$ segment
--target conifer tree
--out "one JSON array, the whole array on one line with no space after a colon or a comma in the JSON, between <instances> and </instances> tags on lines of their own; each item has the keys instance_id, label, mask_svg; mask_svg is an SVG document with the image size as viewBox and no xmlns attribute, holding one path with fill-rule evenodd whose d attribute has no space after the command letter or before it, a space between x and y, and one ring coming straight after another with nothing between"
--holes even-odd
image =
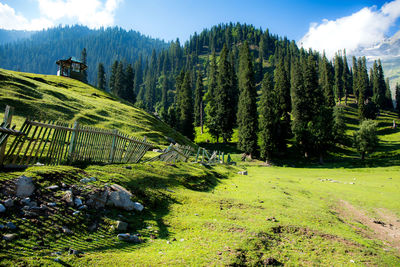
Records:
<instances>
[{"instance_id":1,"label":"conifer tree","mask_svg":"<svg viewBox=\"0 0 400 267\"><path fill-rule=\"evenodd\" d=\"M133 68L131 64L128 64L127 69L126 67L125 81L125 85L124 99L134 104L136 101L136 97L134 91L134 75Z\"/></svg>"},{"instance_id":2,"label":"conifer tree","mask_svg":"<svg viewBox=\"0 0 400 267\"><path fill-rule=\"evenodd\" d=\"M335 87L334 85L335 96L338 102L341 103L341 99L343 96L343 59L341 55L337 53L336 53L334 61L334 73Z\"/></svg>"},{"instance_id":3,"label":"conifer tree","mask_svg":"<svg viewBox=\"0 0 400 267\"><path fill-rule=\"evenodd\" d=\"M335 102L333 89L334 81L334 75L332 66L324 54L322 59L322 63L320 69L321 72L320 77L320 82L324 95L326 101L326 105L331 107L335 106Z\"/></svg>"},{"instance_id":4,"label":"conifer tree","mask_svg":"<svg viewBox=\"0 0 400 267\"><path fill-rule=\"evenodd\" d=\"M116 77L117 70L119 63L116 59L112 65L109 81L109 86L110 92L114 92L115 79Z\"/></svg>"},{"instance_id":5,"label":"conifer tree","mask_svg":"<svg viewBox=\"0 0 400 267\"><path fill-rule=\"evenodd\" d=\"M200 126L201 128L201 133L203 133L203 95L204 91L203 78L201 72L199 72L197 76L196 84L195 89L195 95L194 114L194 122L195 126Z\"/></svg>"},{"instance_id":6,"label":"conifer tree","mask_svg":"<svg viewBox=\"0 0 400 267\"><path fill-rule=\"evenodd\" d=\"M98 66L97 84L97 87L102 90L106 90L106 77L104 65L101 63L99 63Z\"/></svg>"},{"instance_id":7,"label":"conifer tree","mask_svg":"<svg viewBox=\"0 0 400 267\"><path fill-rule=\"evenodd\" d=\"M81 61L83 64L87 65L87 53L86 48L83 48L83 49L81 53ZM84 83L88 83L87 74L87 70L83 70L82 72L83 80L82 80Z\"/></svg>"},{"instance_id":8,"label":"conifer tree","mask_svg":"<svg viewBox=\"0 0 400 267\"><path fill-rule=\"evenodd\" d=\"M393 106L392 94L390 89L390 85L389 78L386 78L385 87L386 87L385 98L385 109L389 110L393 110L394 107Z\"/></svg>"},{"instance_id":9,"label":"conifer tree","mask_svg":"<svg viewBox=\"0 0 400 267\"><path fill-rule=\"evenodd\" d=\"M373 72L372 83L374 95L374 100L378 107L378 108L382 109L385 108L386 100L386 87L382 66L380 61L379 59L378 64L375 60L373 67Z\"/></svg>"},{"instance_id":10,"label":"conifer tree","mask_svg":"<svg viewBox=\"0 0 400 267\"><path fill-rule=\"evenodd\" d=\"M397 82L395 89L395 94L396 108L399 118L400 116L400 86Z\"/></svg>"},{"instance_id":11,"label":"conifer tree","mask_svg":"<svg viewBox=\"0 0 400 267\"><path fill-rule=\"evenodd\" d=\"M205 97L207 102L205 109L206 117L206 124L210 135L216 138L217 142L219 141L220 133L219 126L219 122L216 116L216 111L217 107L215 97L215 92L217 85L217 73L216 56L215 51L213 51L209 68L207 93Z\"/></svg>"},{"instance_id":12,"label":"conifer tree","mask_svg":"<svg viewBox=\"0 0 400 267\"><path fill-rule=\"evenodd\" d=\"M125 94L125 85L126 85L125 81L125 76L124 67L122 62L119 62L117 67L117 71L116 71L114 84L113 89L113 93L119 97L123 98L126 97Z\"/></svg>"},{"instance_id":13,"label":"conifer tree","mask_svg":"<svg viewBox=\"0 0 400 267\"><path fill-rule=\"evenodd\" d=\"M182 82L180 93L181 93L179 105L180 105L180 112L179 116L180 122L179 121L180 129L181 133L187 137L191 140L194 140L194 128L193 103L192 92L191 79L190 77L191 75L189 71L187 71L184 77L183 84Z\"/></svg>"},{"instance_id":14,"label":"conifer tree","mask_svg":"<svg viewBox=\"0 0 400 267\"><path fill-rule=\"evenodd\" d=\"M353 65L352 69L353 77L352 81L353 87L353 93L355 97L356 101L357 104L358 102L359 94L358 89L359 71L358 66L358 62L355 56L352 57Z\"/></svg>"},{"instance_id":15,"label":"conifer tree","mask_svg":"<svg viewBox=\"0 0 400 267\"><path fill-rule=\"evenodd\" d=\"M351 73L349 68L348 65L346 53L344 50L343 65L343 72L342 76L343 86L343 90L345 98L345 103L347 106L347 102L349 94L352 92L352 86Z\"/></svg>"},{"instance_id":16,"label":"conifer tree","mask_svg":"<svg viewBox=\"0 0 400 267\"><path fill-rule=\"evenodd\" d=\"M357 65L358 71L357 69L356 85L356 89L358 92L358 109L360 118L363 119L366 117L366 110L367 98L369 83L365 57L358 59Z\"/></svg>"},{"instance_id":17,"label":"conifer tree","mask_svg":"<svg viewBox=\"0 0 400 267\"><path fill-rule=\"evenodd\" d=\"M220 55L220 59L218 67L217 84L215 92L216 112L216 119L219 123L220 136L222 137L224 142L226 142L231 139L233 132L234 122L235 121L231 119L235 116L234 101L232 91L231 93L232 87L231 66L228 60L228 50L225 44L224 45Z\"/></svg>"},{"instance_id":18,"label":"conifer tree","mask_svg":"<svg viewBox=\"0 0 400 267\"><path fill-rule=\"evenodd\" d=\"M256 102L257 94L254 79L254 72L251 59L248 42L245 41L240 50L239 77L239 86L240 92L239 97L237 121L238 123L238 148L242 150L250 156L255 154L257 150L257 110Z\"/></svg>"},{"instance_id":19,"label":"conifer tree","mask_svg":"<svg viewBox=\"0 0 400 267\"><path fill-rule=\"evenodd\" d=\"M140 56L138 60L135 62L134 67L134 80L133 84L134 88L134 92L135 96L138 96L140 89L141 84L142 86L143 80L143 76L142 61L142 57Z\"/></svg>"},{"instance_id":20,"label":"conifer tree","mask_svg":"<svg viewBox=\"0 0 400 267\"><path fill-rule=\"evenodd\" d=\"M277 132L277 128L279 123L279 119L277 111L277 101L273 83L272 79L268 71L264 76L262 83L262 92L260 100L260 121L259 125L260 129L261 141L260 150L261 154L261 158L265 159L267 162L271 160L272 154L276 151L277 147L276 145L278 137Z\"/></svg>"}]
</instances>

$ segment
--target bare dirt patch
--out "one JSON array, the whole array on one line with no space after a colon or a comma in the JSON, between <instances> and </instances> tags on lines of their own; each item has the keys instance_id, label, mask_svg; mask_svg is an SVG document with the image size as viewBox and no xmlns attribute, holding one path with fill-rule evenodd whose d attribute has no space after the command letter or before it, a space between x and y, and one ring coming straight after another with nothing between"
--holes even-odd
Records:
<instances>
[{"instance_id":1,"label":"bare dirt patch","mask_svg":"<svg viewBox=\"0 0 400 267\"><path fill-rule=\"evenodd\" d=\"M357 231L361 233L365 236L371 239L378 239L382 241L387 245L396 249L400 252L400 219L396 217L393 213L387 210L383 209L377 209L376 211L377 215L373 217L368 215L365 211L359 208L355 207L346 201L342 200L339 203L337 210L342 219L355 221L367 227L368 228L363 228L352 225Z\"/></svg>"}]
</instances>

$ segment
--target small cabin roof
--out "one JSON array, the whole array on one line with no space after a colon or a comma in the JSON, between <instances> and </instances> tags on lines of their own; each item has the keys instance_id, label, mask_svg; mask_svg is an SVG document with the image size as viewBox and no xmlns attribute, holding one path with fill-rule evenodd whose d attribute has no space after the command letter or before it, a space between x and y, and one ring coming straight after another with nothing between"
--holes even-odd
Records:
<instances>
[{"instance_id":1,"label":"small cabin roof","mask_svg":"<svg viewBox=\"0 0 400 267\"><path fill-rule=\"evenodd\" d=\"M61 60L56 61L56 64L59 65L63 65L68 67L71 66L72 63L77 63L81 65L81 70L86 70L88 68L86 64L82 63L82 61L77 59L78 58L72 57L69 58L64 60L59 59Z\"/></svg>"}]
</instances>

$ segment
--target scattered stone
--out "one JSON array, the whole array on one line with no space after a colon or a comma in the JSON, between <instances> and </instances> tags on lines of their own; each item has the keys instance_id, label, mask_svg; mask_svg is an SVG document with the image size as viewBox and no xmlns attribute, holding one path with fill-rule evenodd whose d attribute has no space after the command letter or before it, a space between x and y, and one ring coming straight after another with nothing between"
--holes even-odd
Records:
<instances>
[{"instance_id":1,"label":"scattered stone","mask_svg":"<svg viewBox=\"0 0 400 267\"><path fill-rule=\"evenodd\" d=\"M168 241L165 243L170 244L171 244L171 241Z\"/></svg>"},{"instance_id":2,"label":"scattered stone","mask_svg":"<svg viewBox=\"0 0 400 267\"><path fill-rule=\"evenodd\" d=\"M54 202L50 202L52 203L48 203L48 206L53 207L57 206L58 205Z\"/></svg>"},{"instance_id":3,"label":"scattered stone","mask_svg":"<svg viewBox=\"0 0 400 267\"><path fill-rule=\"evenodd\" d=\"M96 209L103 208L104 208L107 202L108 194L109 192L106 190L98 190L100 191L95 191L90 194L89 197L88 201L86 201L87 205Z\"/></svg>"},{"instance_id":4,"label":"scattered stone","mask_svg":"<svg viewBox=\"0 0 400 267\"><path fill-rule=\"evenodd\" d=\"M90 177L90 179L89 177L90 181L94 182L98 180L94 177Z\"/></svg>"},{"instance_id":5,"label":"scattered stone","mask_svg":"<svg viewBox=\"0 0 400 267\"><path fill-rule=\"evenodd\" d=\"M239 171L238 174L241 175L248 175L248 172L246 171Z\"/></svg>"},{"instance_id":6,"label":"scattered stone","mask_svg":"<svg viewBox=\"0 0 400 267\"><path fill-rule=\"evenodd\" d=\"M144 207L141 203L137 202L134 202L134 210L141 212L144 208Z\"/></svg>"},{"instance_id":7,"label":"scattered stone","mask_svg":"<svg viewBox=\"0 0 400 267\"><path fill-rule=\"evenodd\" d=\"M4 205L2 204L0 204L0 213L2 213L6 211L6 209Z\"/></svg>"},{"instance_id":8,"label":"scattered stone","mask_svg":"<svg viewBox=\"0 0 400 267\"><path fill-rule=\"evenodd\" d=\"M133 194L123 187L115 184L110 187L115 191L110 192L109 197L109 203L113 206L124 209L128 211L130 211L134 210L135 206L134 202L130 199L132 195Z\"/></svg>"},{"instance_id":9,"label":"scattered stone","mask_svg":"<svg viewBox=\"0 0 400 267\"><path fill-rule=\"evenodd\" d=\"M14 230L18 227L16 225L11 222L7 222L6 225L6 227L12 230Z\"/></svg>"},{"instance_id":10,"label":"scattered stone","mask_svg":"<svg viewBox=\"0 0 400 267\"><path fill-rule=\"evenodd\" d=\"M77 197L74 199L74 203L77 207L82 206L83 202L82 201L79 197Z\"/></svg>"},{"instance_id":11,"label":"scattered stone","mask_svg":"<svg viewBox=\"0 0 400 267\"><path fill-rule=\"evenodd\" d=\"M183 242L184 241L183 237L181 240L180 238L180 242Z\"/></svg>"},{"instance_id":12,"label":"scattered stone","mask_svg":"<svg viewBox=\"0 0 400 267\"><path fill-rule=\"evenodd\" d=\"M196 214L193 215L198 216L200 215L196 213Z\"/></svg>"},{"instance_id":13,"label":"scattered stone","mask_svg":"<svg viewBox=\"0 0 400 267\"><path fill-rule=\"evenodd\" d=\"M79 181L82 183L87 183L92 181L88 178L83 178Z\"/></svg>"},{"instance_id":14,"label":"scattered stone","mask_svg":"<svg viewBox=\"0 0 400 267\"><path fill-rule=\"evenodd\" d=\"M76 211L71 214L74 216L76 216L80 214L80 211Z\"/></svg>"},{"instance_id":15,"label":"scattered stone","mask_svg":"<svg viewBox=\"0 0 400 267\"><path fill-rule=\"evenodd\" d=\"M59 186L57 185L52 185L48 187L46 187L46 189L51 190L53 190L54 191L59 189Z\"/></svg>"},{"instance_id":16,"label":"scattered stone","mask_svg":"<svg viewBox=\"0 0 400 267\"><path fill-rule=\"evenodd\" d=\"M356 183L353 182L348 183L354 185Z\"/></svg>"},{"instance_id":17,"label":"scattered stone","mask_svg":"<svg viewBox=\"0 0 400 267\"><path fill-rule=\"evenodd\" d=\"M72 231L68 228L64 226L63 225L62 230L63 232L67 234L71 234L74 232Z\"/></svg>"},{"instance_id":18,"label":"scattered stone","mask_svg":"<svg viewBox=\"0 0 400 267\"><path fill-rule=\"evenodd\" d=\"M41 210L48 210L49 209L45 204L41 204L40 207Z\"/></svg>"},{"instance_id":19,"label":"scattered stone","mask_svg":"<svg viewBox=\"0 0 400 267\"><path fill-rule=\"evenodd\" d=\"M13 207L14 205L14 200L12 199L8 199L4 201L4 206L7 207Z\"/></svg>"},{"instance_id":20,"label":"scattered stone","mask_svg":"<svg viewBox=\"0 0 400 267\"><path fill-rule=\"evenodd\" d=\"M355 261L354 260L350 260L350 263L355 263Z\"/></svg>"},{"instance_id":21,"label":"scattered stone","mask_svg":"<svg viewBox=\"0 0 400 267\"><path fill-rule=\"evenodd\" d=\"M133 169L132 168L131 166L126 166L125 168L129 170Z\"/></svg>"},{"instance_id":22,"label":"scattered stone","mask_svg":"<svg viewBox=\"0 0 400 267\"><path fill-rule=\"evenodd\" d=\"M68 191L65 191L63 198L62 196L62 200L64 200L66 202L68 203L66 204L73 205L74 201L74 199L73 194L71 190L67 190Z\"/></svg>"},{"instance_id":23,"label":"scattered stone","mask_svg":"<svg viewBox=\"0 0 400 267\"><path fill-rule=\"evenodd\" d=\"M29 197L22 199L21 202L22 204L29 205L31 201Z\"/></svg>"},{"instance_id":24,"label":"scattered stone","mask_svg":"<svg viewBox=\"0 0 400 267\"><path fill-rule=\"evenodd\" d=\"M38 216L38 214L32 211L24 211L24 213L23 213L25 217L32 218L34 218Z\"/></svg>"},{"instance_id":25,"label":"scattered stone","mask_svg":"<svg viewBox=\"0 0 400 267\"><path fill-rule=\"evenodd\" d=\"M32 195L34 193L35 187L32 180L32 177L23 176L18 177L15 183L16 185L16 195L19 197L28 197Z\"/></svg>"},{"instance_id":26,"label":"scattered stone","mask_svg":"<svg viewBox=\"0 0 400 267\"><path fill-rule=\"evenodd\" d=\"M39 162L38 162L34 165L37 166L43 166L45 165Z\"/></svg>"},{"instance_id":27,"label":"scattered stone","mask_svg":"<svg viewBox=\"0 0 400 267\"><path fill-rule=\"evenodd\" d=\"M87 205L83 205L78 208L80 210L84 210L88 208Z\"/></svg>"},{"instance_id":28,"label":"scattered stone","mask_svg":"<svg viewBox=\"0 0 400 267\"><path fill-rule=\"evenodd\" d=\"M84 253L82 252L77 250L71 249L69 251L69 255L73 255L78 256Z\"/></svg>"},{"instance_id":29,"label":"scattered stone","mask_svg":"<svg viewBox=\"0 0 400 267\"><path fill-rule=\"evenodd\" d=\"M17 236L16 234L5 234L4 236L3 234L3 239L7 241L11 241L15 239Z\"/></svg>"},{"instance_id":30,"label":"scattered stone","mask_svg":"<svg viewBox=\"0 0 400 267\"><path fill-rule=\"evenodd\" d=\"M128 223L121 221L117 221L116 224L116 230L121 231L126 231L128 227Z\"/></svg>"},{"instance_id":31,"label":"scattered stone","mask_svg":"<svg viewBox=\"0 0 400 267\"><path fill-rule=\"evenodd\" d=\"M26 205L25 206L24 205L22 209L25 210L29 210L30 208L30 206Z\"/></svg>"},{"instance_id":32,"label":"scattered stone","mask_svg":"<svg viewBox=\"0 0 400 267\"><path fill-rule=\"evenodd\" d=\"M154 149L151 151L158 153L163 153L163 150L159 149Z\"/></svg>"},{"instance_id":33,"label":"scattered stone","mask_svg":"<svg viewBox=\"0 0 400 267\"><path fill-rule=\"evenodd\" d=\"M140 238L136 235L132 235L128 233L124 233L126 234L119 234L118 233L117 238L122 241L135 243L139 243L141 242Z\"/></svg>"}]
</instances>

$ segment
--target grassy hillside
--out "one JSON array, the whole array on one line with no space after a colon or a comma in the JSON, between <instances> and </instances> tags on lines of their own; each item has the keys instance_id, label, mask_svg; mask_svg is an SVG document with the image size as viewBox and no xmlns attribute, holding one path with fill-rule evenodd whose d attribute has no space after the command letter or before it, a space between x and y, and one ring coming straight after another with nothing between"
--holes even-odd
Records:
<instances>
[{"instance_id":1,"label":"grassy hillside","mask_svg":"<svg viewBox=\"0 0 400 267\"><path fill-rule=\"evenodd\" d=\"M69 78L50 75L42 75L17 72L0 69L0 116L2 117L6 104L14 107L16 115L12 121L18 125L21 125L25 117L29 117L42 120L57 120L72 123L77 121L85 125L109 129L118 129L123 133L139 137L146 137L152 142L159 144L169 144L165 137L170 137L182 144L190 144L189 140L158 119L154 116L134 107L129 103L122 101L107 93L97 89L91 86Z\"/></svg>"}]
</instances>

